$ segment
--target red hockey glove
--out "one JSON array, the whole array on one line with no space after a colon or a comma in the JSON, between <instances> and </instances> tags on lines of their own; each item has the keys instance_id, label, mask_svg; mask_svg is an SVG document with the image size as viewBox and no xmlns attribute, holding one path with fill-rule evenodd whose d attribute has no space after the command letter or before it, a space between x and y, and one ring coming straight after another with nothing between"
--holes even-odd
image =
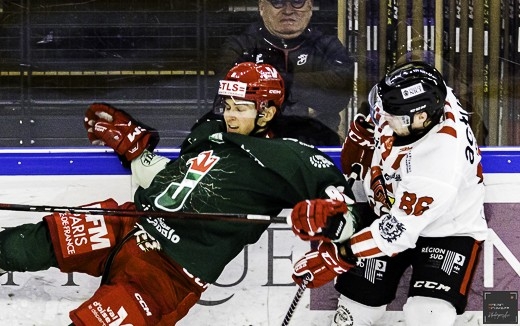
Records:
<instances>
[{"instance_id":1,"label":"red hockey glove","mask_svg":"<svg viewBox=\"0 0 520 326\"><path fill-rule=\"evenodd\" d=\"M317 288L333 280L336 276L345 272L355 266L355 260L348 262L343 259L339 255L337 245L333 243L321 242L316 250L311 251L307 253L299 260L295 263L292 278L297 284L302 285L305 278L308 280L307 287L312 288Z\"/></svg>"},{"instance_id":2,"label":"red hockey glove","mask_svg":"<svg viewBox=\"0 0 520 326\"><path fill-rule=\"evenodd\" d=\"M354 217L348 211L349 209L346 202L330 199L315 199L302 201L296 204L293 209L291 215L292 231L304 241L314 240L330 242L332 240L344 239L354 233Z\"/></svg>"},{"instance_id":3,"label":"red hockey glove","mask_svg":"<svg viewBox=\"0 0 520 326\"><path fill-rule=\"evenodd\" d=\"M103 103L94 103L86 110L84 123L90 142L95 145L105 145L112 148L115 152L130 162L137 157L146 149L153 150L159 141L159 137L157 131L148 127L132 118L128 113Z\"/></svg>"},{"instance_id":4,"label":"red hockey glove","mask_svg":"<svg viewBox=\"0 0 520 326\"><path fill-rule=\"evenodd\" d=\"M366 118L361 114L357 114L351 123L347 137L345 139L340 156L341 165L343 173L348 176L352 176L354 170L355 172L357 180L361 180L367 172L371 164L374 148L374 126L366 120Z\"/></svg>"}]
</instances>

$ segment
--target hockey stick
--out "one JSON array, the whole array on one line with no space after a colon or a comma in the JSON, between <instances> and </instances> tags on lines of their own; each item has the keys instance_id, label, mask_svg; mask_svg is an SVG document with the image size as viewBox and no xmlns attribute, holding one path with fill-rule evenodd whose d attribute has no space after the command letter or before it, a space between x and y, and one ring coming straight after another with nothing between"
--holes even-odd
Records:
<instances>
[{"instance_id":1,"label":"hockey stick","mask_svg":"<svg viewBox=\"0 0 520 326\"><path fill-rule=\"evenodd\" d=\"M289 323L300 300L304 293L311 278L312 275L306 274L301 284L293 298L293 299L289 308L282 323L282 326L286 326L290 324ZM351 188L355 181L360 174L362 169L361 165L355 165L352 169L351 173L348 178L348 184Z\"/></svg>"},{"instance_id":2,"label":"hockey stick","mask_svg":"<svg viewBox=\"0 0 520 326\"><path fill-rule=\"evenodd\" d=\"M297 306L306 289L311 276L307 273L302 283L298 289L294 297L288 310L282 323L282 326L286 326L288 325Z\"/></svg>"},{"instance_id":3,"label":"hockey stick","mask_svg":"<svg viewBox=\"0 0 520 326\"><path fill-rule=\"evenodd\" d=\"M144 217L188 219L217 220L222 220L235 222L258 223L270 223L287 224L292 210L290 209L283 209L277 216L271 215L243 214L239 213L208 213L161 211L140 211L124 209L109 209L90 207L81 207L33 205L19 204L0 203L0 210L53 213L55 212L62 213L96 215L122 216L133 217Z\"/></svg>"}]
</instances>

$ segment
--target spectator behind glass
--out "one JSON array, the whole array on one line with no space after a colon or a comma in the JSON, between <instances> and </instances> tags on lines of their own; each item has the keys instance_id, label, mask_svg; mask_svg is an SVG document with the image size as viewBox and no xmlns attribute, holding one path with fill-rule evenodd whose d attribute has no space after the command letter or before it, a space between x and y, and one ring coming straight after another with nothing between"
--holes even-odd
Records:
<instances>
[{"instance_id":1,"label":"spectator behind glass","mask_svg":"<svg viewBox=\"0 0 520 326\"><path fill-rule=\"evenodd\" d=\"M339 112L346 108L352 95L354 66L352 58L347 54L347 50L336 36L327 35L308 25L312 15L313 0L293 0L289 1L273 0L259 0L258 6L261 20L253 23L240 35L230 36L223 45L220 57L218 72L219 77L233 65L240 62L249 61L257 63L267 63L274 66L283 76L286 86L286 96L284 104L284 115L312 116L337 133L341 118Z\"/></svg>"}]
</instances>

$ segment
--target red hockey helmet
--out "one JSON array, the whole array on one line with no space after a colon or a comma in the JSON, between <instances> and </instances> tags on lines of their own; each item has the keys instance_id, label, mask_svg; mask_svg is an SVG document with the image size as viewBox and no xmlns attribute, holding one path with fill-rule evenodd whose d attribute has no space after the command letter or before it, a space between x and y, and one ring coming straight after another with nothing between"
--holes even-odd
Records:
<instances>
[{"instance_id":1,"label":"red hockey helmet","mask_svg":"<svg viewBox=\"0 0 520 326\"><path fill-rule=\"evenodd\" d=\"M230 69L225 78L219 81L219 85L218 96L229 96L236 98L254 102L258 112L262 112L268 106L273 105L281 110L282 104L284 100L285 93L284 82L282 77L276 69L270 65L266 64L257 64L250 62L245 62L236 65Z\"/></svg>"}]
</instances>

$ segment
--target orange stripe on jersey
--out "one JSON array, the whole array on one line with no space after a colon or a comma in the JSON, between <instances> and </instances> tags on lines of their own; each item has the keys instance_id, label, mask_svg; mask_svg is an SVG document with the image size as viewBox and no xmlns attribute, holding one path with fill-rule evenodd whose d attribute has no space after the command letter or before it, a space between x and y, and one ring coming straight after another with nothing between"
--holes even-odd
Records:
<instances>
[{"instance_id":1,"label":"orange stripe on jersey","mask_svg":"<svg viewBox=\"0 0 520 326\"><path fill-rule=\"evenodd\" d=\"M455 121L455 114L454 116L453 112L452 112L446 111L448 112L445 112L444 116L446 120L450 120Z\"/></svg>"},{"instance_id":2,"label":"orange stripe on jersey","mask_svg":"<svg viewBox=\"0 0 520 326\"><path fill-rule=\"evenodd\" d=\"M480 248L480 242L476 241L475 241L469 260L468 265L461 284L459 291L462 295L466 295L468 288L469 287L474 273L475 267L475 266Z\"/></svg>"},{"instance_id":3,"label":"orange stripe on jersey","mask_svg":"<svg viewBox=\"0 0 520 326\"><path fill-rule=\"evenodd\" d=\"M370 257L374 257L375 255L380 256L380 255L382 252L378 247L356 253L355 257L356 256L361 258Z\"/></svg>"},{"instance_id":4,"label":"orange stripe on jersey","mask_svg":"<svg viewBox=\"0 0 520 326\"><path fill-rule=\"evenodd\" d=\"M483 175L483 170L482 165L479 161L479 163L477 167L477 177L479 177L479 185L481 182L482 184L484 180Z\"/></svg>"},{"instance_id":5,"label":"orange stripe on jersey","mask_svg":"<svg viewBox=\"0 0 520 326\"><path fill-rule=\"evenodd\" d=\"M373 238L370 230L366 230L368 231L362 233L353 235L351 239L350 240L351 245L353 245L359 243L363 241L369 240Z\"/></svg>"},{"instance_id":6,"label":"orange stripe on jersey","mask_svg":"<svg viewBox=\"0 0 520 326\"><path fill-rule=\"evenodd\" d=\"M406 155L406 153L401 153L403 154L399 154L392 165L392 167L395 171L396 170L399 168L400 164L400 163L402 160Z\"/></svg>"},{"instance_id":7,"label":"orange stripe on jersey","mask_svg":"<svg viewBox=\"0 0 520 326\"><path fill-rule=\"evenodd\" d=\"M351 248L355 256L363 258L372 258L376 257L383 256L382 252L377 246L370 230L366 227L366 231L362 230L357 234L353 235L350 241Z\"/></svg>"},{"instance_id":8,"label":"orange stripe on jersey","mask_svg":"<svg viewBox=\"0 0 520 326\"><path fill-rule=\"evenodd\" d=\"M457 137L457 133L455 129L455 128L447 126L443 126L438 132L439 133L444 133L454 137L455 138Z\"/></svg>"},{"instance_id":9,"label":"orange stripe on jersey","mask_svg":"<svg viewBox=\"0 0 520 326\"><path fill-rule=\"evenodd\" d=\"M454 123L455 121L455 116L451 110L452 110L452 106L450 102L446 101L444 103L445 108L444 109L444 118L447 120L453 120ZM446 108L447 105L450 108Z\"/></svg>"}]
</instances>

